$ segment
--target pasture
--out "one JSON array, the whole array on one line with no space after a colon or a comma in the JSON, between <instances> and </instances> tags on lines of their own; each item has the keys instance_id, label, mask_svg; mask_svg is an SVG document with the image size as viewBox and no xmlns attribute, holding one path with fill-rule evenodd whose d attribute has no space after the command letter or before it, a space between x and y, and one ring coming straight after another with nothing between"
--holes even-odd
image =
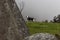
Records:
<instances>
[{"instance_id":1,"label":"pasture","mask_svg":"<svg viewBox=\"0 0 60 40\"><path fill-rule=\"evenodd\" d=\"M26 22L27 25L29 29L30 34L40 33L44 32L42 33L48 33L55 34L57 34L55 33L60 34L60 23L48 23L36 22Z\"/></svg>"}]
</instances>

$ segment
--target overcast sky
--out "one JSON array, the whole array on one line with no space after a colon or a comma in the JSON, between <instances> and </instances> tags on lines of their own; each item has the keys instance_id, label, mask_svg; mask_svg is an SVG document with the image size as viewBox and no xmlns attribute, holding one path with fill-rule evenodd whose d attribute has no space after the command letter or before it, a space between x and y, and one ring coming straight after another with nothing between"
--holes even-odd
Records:
<instances>
[{"instance_id":1,"label":"overcast sky","mask_svg":"<svg viewBox=\"0 0 60 40\"><path fill-rule=\"evenodd\" d=\"M47 19L48 20L52 20L54 16L58 15L59 13L60 15L60 0L23 0L24 4L24 8L22 12L22 14L24 18L28 15L28 16L35 17L38 21L42 21ZM19 8L20 6L21 0L16 0L16 3L17 1Z\"/></svg>"}]
</instances>

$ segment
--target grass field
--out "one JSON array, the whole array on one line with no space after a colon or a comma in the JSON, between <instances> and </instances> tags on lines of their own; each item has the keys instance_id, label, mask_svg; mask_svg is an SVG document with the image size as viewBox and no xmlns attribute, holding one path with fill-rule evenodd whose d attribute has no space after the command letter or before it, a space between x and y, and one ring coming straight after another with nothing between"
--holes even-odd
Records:
<instances>
[{"instance_id":1,"label":"grass field","mask_svg":"<svg viewBox=\"0 0 60 40\"><path fill-rule=\"evenodd\" d=\"M55 33L60 34L60 23L47 23L35 22L28 22L26 23L29 29L30 33L30 34L41 33L41 32L46 33L57 34Z\"/></svg>"}]
</instances>

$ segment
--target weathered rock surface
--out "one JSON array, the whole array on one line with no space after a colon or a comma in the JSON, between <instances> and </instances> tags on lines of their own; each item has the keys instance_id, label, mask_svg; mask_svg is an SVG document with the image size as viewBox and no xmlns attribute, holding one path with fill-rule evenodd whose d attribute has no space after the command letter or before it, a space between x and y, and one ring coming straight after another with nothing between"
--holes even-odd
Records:
<instances>
[{"instance_id":1,"label":"weathered rock surface","mask_svg":"<svg viewBox=\"0 0 60 40\"><path fill-rule=\"evenodd\" d=\"M24 40L58 40L54 35L47 33L39 33L35 34L31 36L25 38Z\"/></svg>"},{"instance_id":2,"label":"weathered rock surface","mask_svg":"<svg viewBox=\"0 0 60 40\"><path fill-rule=\"evenodd\" d=\"M21 13L18 8L16 4L15 0L0 0L0 40L23 40L24 38L24 37L28 36L28 29L25 24L25 22L21 14Z\"/></svg>"}]
</instances>

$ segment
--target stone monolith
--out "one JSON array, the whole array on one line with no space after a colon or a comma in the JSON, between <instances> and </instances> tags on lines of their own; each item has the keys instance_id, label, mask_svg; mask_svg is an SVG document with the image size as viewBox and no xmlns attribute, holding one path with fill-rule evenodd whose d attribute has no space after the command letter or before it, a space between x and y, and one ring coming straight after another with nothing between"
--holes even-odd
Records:
<instances>
[{"instance_id":1,"label":"stone monolith","mask_svg":"<svg viewBox=\"0 0 60 40\"><path fill-rule=\"evenodd\" d=\"M24 20L22 16L20 11L19 10L19 9L16 4L15 0L0 0L0 40L22 40L27 36L29 35L28 30L28 28L27 28Z\"/></svg>"}]
</instances>

